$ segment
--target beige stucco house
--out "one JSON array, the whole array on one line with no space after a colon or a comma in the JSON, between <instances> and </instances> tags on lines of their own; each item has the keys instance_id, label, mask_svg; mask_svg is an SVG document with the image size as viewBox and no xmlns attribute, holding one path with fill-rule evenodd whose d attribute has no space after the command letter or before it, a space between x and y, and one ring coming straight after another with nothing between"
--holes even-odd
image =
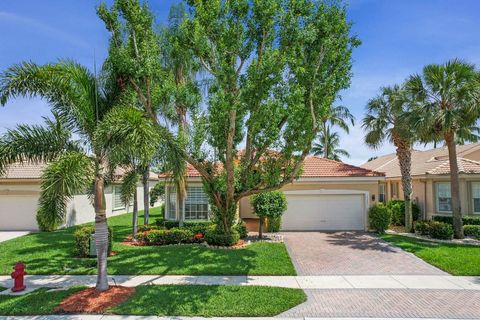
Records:
<instances>
[{"instance_id":1,"label":"beige stucco house","mask_svg":"<svg viewBox=\"0 0 480 320\"><path fill-rule=\"evenodd\" d=\"M413 200L420 206L424 219L431 219L433 215L451 215L450 172L447 147L443 147L424 151L412 150L412 172ZM461 210L464 215L480 215L480 143L457 146L457 156L459 165ZM362 168L373 170L385 173L386 183L380 185L380 197L387 201L393 199L403 199L403 193L401 185L401 177L398 160L395 154L388 154L361 165Z\"/></svg>"},{"instance_id":2,"label":"beige stucco house","mask_svg":"<svg viewBox=\"0 0 480 320\"><path fill-rule=\"evenodd\" d=\"M8 167L6 173L0 177L0 231L26 230L31 231L35 231L39 229L36 221L36 215L40 193L41 176L43 169L47 166L44 164L15 164ZM94 209L87 195L88 194L77 194L68 205L66 217L65 226L70 226L89 222L94 220ZM116 183L106 187L105 194L107 217L125 213L132 210L131 206L123 203L120 198L120 184ZM137 188L139 209L143 209L143 185L139 184ZM150 189L159 181L157 174L151 173L150 178ZM119 169L115 174L118 178L122 175L123 170Z\"/></svg>"},{"instance_id":3,"label":"beige stucco house","mask_svg":"<svg viewBox=\"0 0 480 320\"><path fill-rule=\"evenodd\" d=\"M369 207L378 201L379 184L384 182L384 174L370 170L318 157L312 156L306 158L301 177L283 188L288 202L288 208L282 218L282 230L367 230L367 212ZM179 209L184 211L184 220L206 220L209 216L209 208L208 199L203 189L200 174L192 166L187 165L187 197L182 204L177 203L175 187L168 180L168 175L160 175L160 178L167 180L166 193L166 219L175 220L179 219ZM252 211L249 198L240 199L238 216L249 222L248 225L253 226L258 218Z\"/></svg>"}]
</instances>

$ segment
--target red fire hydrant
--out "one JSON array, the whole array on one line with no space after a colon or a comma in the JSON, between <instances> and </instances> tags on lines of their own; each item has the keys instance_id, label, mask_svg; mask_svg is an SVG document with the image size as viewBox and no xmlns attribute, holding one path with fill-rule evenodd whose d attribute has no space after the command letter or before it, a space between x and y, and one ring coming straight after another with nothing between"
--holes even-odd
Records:
<instances>
[{"instance_id":1,"label":"red fire hydrant","mask_svg":"<svg viewBox=\"0 0 480 320\"><path fill-rule=\"evenodd\" d=\"M13 286L10 291L17 292L25 290L26 286L24 283L24 277L27 273L25 271L25 264L22 262L17 262L14 267L14 272L11 273L11 276L14 280L14 288Z\"/></svg>"}]
</instances>

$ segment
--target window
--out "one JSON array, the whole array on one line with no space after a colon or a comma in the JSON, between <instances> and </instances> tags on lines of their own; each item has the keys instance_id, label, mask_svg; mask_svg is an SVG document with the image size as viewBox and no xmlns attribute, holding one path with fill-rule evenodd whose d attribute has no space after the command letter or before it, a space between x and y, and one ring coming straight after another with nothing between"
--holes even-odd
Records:
<instances>
[{"instance_id":1,"label":"window","mask_svg":"<svg viewBox=\"0 0 480 320\"><path fill-rule=\"evenodd\" d=\"M114 186L113 187L113 210L116 210L125 209L125 205L122 200L121 197L121 186L116 185Z\"/></svg>"},{"instance_id":2,"label":"window","mask_svg":"<svg viewBox=\"0 0 480 320\"><path fill-rule=\"evenodd\" d=\"M450 212L452 211L451 200L451 196L450 183L437 183L436 186L436 193L437 211L440 212Z\"/></svg>"},{"instance_id":3,"label":"window","mask_svg":"<svg viewBox=\"0 0 480 320\"><path fill-rule=\"evenodd\" d=\"M380 184L379 187L379 196L378 201L382 203L386 202L385 201L385 184Z\"/></svg>"},{"instance_id":4,"label":"window","mask_svg":"<svg viewBox=\"0 0 480 320\"><path fill-rule=\"evenodd\" d=\"M168 205L167 219L172 220L176 220L176 187L172 186L171 185L168 189L167 199Z\"/></svg>"},{"instance_id":5,"label":"window","mask_svg":"<svg viewBox=\"0 0 480 320\"><path fill-rule=\"evenodd\" d=\"M391 185L391 199L398 199L398 195L399 183L397 182L392 182Z\"/></svg>"},{"instance_id":6,"label":"window","mask_svg":"<svg viewBox=\"0 0 480 320\"><path fill-rule=\"evenodd\" d=\"M200 185L199 187L187 187L187 197L185 200L185 217L184 215L185 220L206 220L208 217L208 198L203 189Z\"/></svg>"},{"instance_id":7,"label":"window","mask_svg":"<svg viewBox=\"0 0 480 320\"><path fill-rule=\"evenodd\" d=\"M473 182L472 185L472 190L473 208L473 213L480 214L480 182Z\"/></svg>"}]
</instances>

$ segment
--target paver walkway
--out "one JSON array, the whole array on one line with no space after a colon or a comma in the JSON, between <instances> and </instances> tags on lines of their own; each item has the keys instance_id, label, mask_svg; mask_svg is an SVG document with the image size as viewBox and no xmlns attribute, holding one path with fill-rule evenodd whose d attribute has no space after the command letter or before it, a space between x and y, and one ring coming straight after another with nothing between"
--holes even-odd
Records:
<instances>
[{"instance_id":1,"label":"paver walkway","mask_svg":"<svg viewBox=\"0 0 480 320\"><path fill-rule=\"evenodd\" d=\"M448 290L420 290L398 289L328 289L326 290L304 290L309 298L306 302L283 313L278 317L346 317L350 318L357 317L396 318L445 318L468 319L480 319L480 291L466 290L462 291Z\"/></svg>"},{"instance_id":2,"label":"paver walkway","mask_svg":"<svg viewBox=\"0 0 480 320\"><path fill-rule=\"evenodd\" d=\"M435 267L430 265L412 254L392 246L386 242L368 233L347 231L349 232L284 232L283 236L292 260L299 275L446 275L446 273Z\"/></svg>"}]
</instances>

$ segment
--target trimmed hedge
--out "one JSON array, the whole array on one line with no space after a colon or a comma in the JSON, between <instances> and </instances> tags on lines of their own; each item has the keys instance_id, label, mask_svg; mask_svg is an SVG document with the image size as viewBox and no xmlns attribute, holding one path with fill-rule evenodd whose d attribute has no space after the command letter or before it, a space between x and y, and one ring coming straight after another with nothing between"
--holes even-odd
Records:
<instances>
[{"instance_id":1,"label":"trimmed hedge","mask_svg":"<svg viewBox=\"0 0 480 320\"><path fill-rule=\"evenodd\" d=\"M389 226L391 222L391 215L389 211L385 205L380 202L369 209L369 226L374 230L382 235Z\"/></svg>"},{"instance_id":2,"label":"trimmed hedge","mask_svg":"<svg viewBox=\"0 0 480 320\"><path fill-rule=\"evenodd\" d=\"M463 224L464 225L480 225L480 217L465 216L462 218ZM436 221L447 223L453 225L453 217L451 216L443 216L435 215L434 217L433 215L433 220Z\"/></svg>"},{"instance_id":3,"label":"trimmed hedge","mask_svg":"<svg viewBox=\"0 0 480 320\"><path fill-rule=\"evenodd\" d=\"M428 221L416 221L414 224L414 231L419 234L422 235L429 235L430 233L430 222Z\"/></svg>"},{"instance_id":4,"label":"trimmed hedge","mask_svg":"<svg viewBox=\"0 0 480 320\"><path fill-rule=\"evenodd\" d=\"M391 216L392 222L390 222L394 225L399 225L404 226L405 224L405 202L402 200L390 200L386 205L386 206L391 212ZM413 221L417 221L419 219L420 215L420 209L418 205L416 203L412 202L412 213Z\"/></svg>"},{"instance_id":5,"label":"trimmed hedge","mask_svg":"<svg viewBox=\"0 0 480 320\"><path fill-rule=\"evenodd\" d=\"M85 226L78 227L74 233L74 242L75 240L74 248L74 252L75 256L80 257L89 257L90 250L90 243L91 235L95 233L95 225L83 225ZM113 230L109 225L108 229L109 233L108 240L108 255L110 255L112 250L113 244Z\"/></svg>"},{"instance_id":6,"label":"trimmed hedge","mask_svg":"<svg viewBox=\"0 0 480 320\"><path fill-rule=\"evenodd\" d=\"M464 225L464 232L465 236L473 237L474 238L480 240L480 225Z\"/></svg>"},{"instance_id":7,"label":"trimmed hedge","mask_svg":"<svg viewBox=\"0 0 480 320\"><path fill-rule=\"evenodd\" d=\"M208 228L214 224L210 221L184 221L182 229L183 228L188 229L194 233L200 233L205 234ZM155 222L155 225L160 228L164 228L168 230L174 228L180 228L179 223L178 221L173 221L161 219L157 219Z\"/></svg>"},{"instance_id":8,"label":"trimmed hedge","mask_svg":"<svg viewBox=\"0 0 480 320\"><path fill-rule=\"evenodd\" d=\"M451 240L453 237L453 226L447 223L437 221L433 221L431 222L430 223L430 230L429 232L431 237L435 239Z\"/></svg>"},{"instance_id":9,"label":"trimmed hedge","mask_svg":"<svg viewBox=\"0 0 480 320\"><path fill-rule=\"evenodd\" d=\"M154 230L143 232L138 234L139 239L143 240L145 242L150 245L166 245L171 244L190 243L195 241L195 234L191 231L187 229L173 228L169 230Z\"/></svg>"},{"instance_id":10,"label":"trimmed hedge","mask_svg":"<svg viewBox=\"0 0 480 320\"><path fill-rule=\"evenodd\" d=\"M237 230L233 228L229 234L226 234L220 229L215 226L211 226L213 227L209 227L205 235L205 240L209 245L226 246L231 246L237 243L240 239L240 235Z\"/></svg>"}]
</instances>

